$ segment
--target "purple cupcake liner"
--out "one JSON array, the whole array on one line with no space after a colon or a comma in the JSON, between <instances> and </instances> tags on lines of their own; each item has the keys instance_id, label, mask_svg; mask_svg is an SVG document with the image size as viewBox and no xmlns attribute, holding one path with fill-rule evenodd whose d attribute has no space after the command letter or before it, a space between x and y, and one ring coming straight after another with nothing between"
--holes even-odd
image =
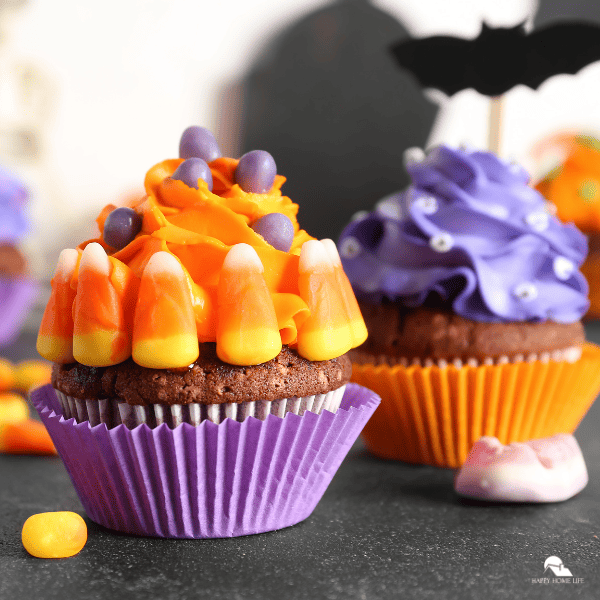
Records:
<instances>
[{"instance_id":1,"label":"purple cupcake liner","mask_svg":"<svg viewBox=\"0 0 600 600\"><path fill-rule=\"evenodd\" d=\"M83 400L68 396L57 390L56 394L61 406L62 415L65 419L74 418L78 424L88 420L92 427L102 422L110 429L122 424L131 430L143 423L153 428L165 423L172 429L183 423L196 426L206 419L218 424L228 418L241 422L250 416L263 420L270 414L283 418L289 412L302 416L307 410L318 414L325 410L335 413L339 407L343 398L346 385L324 394L301 397L284 398L277 400L258 400L250 402L205 405L193 403L185 405L166 405L162 404L140 405L130 405L118 399Z\"/></svg>"},{"instance_id":2,"label":"purple cupcake liner","mask_svg":"<svg viewBox=\"0 0 600 600\"><path fill-rule=\"evenodd\" d=\"M249 416L242 423L228 419L219 424L206 421L195 427L185 423L171 430L165 423L153 429L143 424L131 430L122 425L109 430L104 424L93 426L63 417L60 404L51 385L39 388L32 393L31 398L63 461L85 510L92 520L108 528L131 534L175 538L210 538L233 537L271 531L297 524L311 514L352 445L381 400L375 393L355 384L348 384L340 409L334 414L324 410L319 416L307 411L302 417L291 413L282 418L270 414L264 421Z\"/></svg>"}]
</instances>

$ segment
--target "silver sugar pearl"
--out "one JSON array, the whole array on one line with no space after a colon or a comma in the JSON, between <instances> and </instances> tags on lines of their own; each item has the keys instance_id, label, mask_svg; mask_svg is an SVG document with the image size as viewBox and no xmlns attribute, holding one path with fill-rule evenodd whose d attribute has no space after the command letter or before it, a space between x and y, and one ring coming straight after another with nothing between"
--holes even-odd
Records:
<instances>
[{"instance_id":1,"label":"silver sugar pearl","mask_svg":"<svg viewBox=\"0 0 600 600\"><path fill-rule=\"evenodd\" d=\"M545 211L539 211L537 212L532 212L525 216L524 220L534 231L539 232L543 232L548 228L550 219L550 215Z\"/></svg>"},{"instance_id":2,"label":"silver sugar pearl","mask_svg":"<svg viewBox=\"0 0 600 600\"><path fill-rule=\"evenodd\" d=\"M405 166L422 162L426 159L426 154L422 148L418 147L410 147L405 150L403 154L403 162Z\"/></svg>"},{"instance_id":3,"label":"silver sugar pearl","mask_svg":"<svg viewBox=\"0 0 600 600\"><path fill-rule=\"evenodd\" d=\"M345 258L351 259L356 257L361 253L362 247L360 243L356 238L352 237L347 237L341 242L339 250L341 256Z\"/></svg>"},{"instance_id":4,"label":"silver sugar pearl","mask_svg":"<svg viewBox=\"0 0 600 600\"><path fill-rule=\"evenodd\" d=\"M454 243L453 237L448 233L441 233L430 238L429 243L430 247L437 252L444 253L449 251L453 247Z\"/></svg>"},{"instance_id":5,"label":"silver sugar pearl","mask_svg":"<svg viewBox=\"0 0 600 600\"><path fill-rule=\"evenodd\" d=\"M572 261L567 258L563 256L558 256L554 258L553 265L553 270L556 275L560 280L565 281L569 279L572 275L575 270L575 265Z\"/></svg>"},{"instance_id":6,"label":"silver sugar pearl","mask_svg":"<svg viewBox=\"0 0 600 600\"><path fill-rule=\"evenodd\" d=\"M368 216L369 212L365 210L360 210L362 211L358 211L351 216L350 220L353 221L358 221L362 220Z\"/></svg>"},{"instance_id":7,"label":"silver sugar pearl","mask_svg":"<svg viewBox=\"0 0 600 600\"><path fill-rule=\"evenodd\" d=\"M416 198L412 203L412 205L419 208L421 212L427 215L431 215L437 212L439 205L437 200L434 196L428 195L423 195Z\"/></svg>"},{"instance_id":8,"label":"silver sugar pearl","mask_svg":"<svg viewBox=\"0 0 600 600\"><path fill-rule=\"evenodd\" d=\"M529 282L524 282L514 287L513 292L514 296L525 302L531 301L537 298L538 294L538 289L533 283Z\"/></svg>"}]
</instances>

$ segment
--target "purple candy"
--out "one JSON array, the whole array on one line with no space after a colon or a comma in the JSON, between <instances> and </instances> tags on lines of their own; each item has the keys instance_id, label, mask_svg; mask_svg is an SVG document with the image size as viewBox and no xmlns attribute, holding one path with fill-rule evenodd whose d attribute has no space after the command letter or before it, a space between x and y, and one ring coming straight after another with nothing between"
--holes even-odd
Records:
<instances>
[{"instance_id":1,"label":"purple candy","mask_svg":"<svg viewBox=\"0 0 600 600\"><path fill-rule=\"evenodd\" d=\"M212 174L207 162L200 158L189 158L179 165L179 166L170 178L181 181L191 188L198 189L198 180L200 179L204 180L207 184L209 191L213 190L213 183Z\"/></svg>"},{"instance_id":2,"label":"purple candy","mask_svg":"<svg viewBox=\"0 0 600 600\"><path fill-rule=\"evenodd\" d=\"M252 224L252 229L259 234L271 245L275 248L286 253L290 250L294 236L294 227L291 220L286 216L280 213L270 213L260 218Z\"/></svg>"},{"instance_id":3,"label":"purple candy","mask_svg":"<svg viewBox=\"0 0 600 600\"><path fill-rule=\"evenodd\" d=\"M214 136L208 129L197 126L191 126L184 131L181 137L179 149L179 157L184 159L193 158L200 158L208 163L222 156L219 146Z\"/></svg>"},{"instance_id":4,"label":"purple candy","mask_svg":"<svg viewBox=\"0 0 600 600\"><path fill-rule=\"evenodd\" d=\"M235 172L235 182L245 191L251 193L266 193L272 188L277 172L277 168L274 159L268 152L261 150L254 150L243 155L240 159Z\"/></svg>"},{"instance_id":5,"label":"purple candy","mask_svg":"<svg viewBox=\"0 0 600 600\"><path fill-rule=\"evenodd\" d=\"M472 152L440 146L430 152L424 160L410 162L407 167L412 183L406 191L387 200L367 217L349 224L340 237L340 252L344 268L358 296L376 303L384 298L413 307L423 304L430 294L441 296L457 314L473 320L487 322L528 321L539 322L549 319L565 323L578 321L588 308L586 281L579 269L587 253L586 238L571 224L563 224L548 212L545 199L535 190L527 185L528 176L520 167L503 161L488 152Z\"/></svg>"},{"instance_id":6,"label":"purple candy","mask_svg":"<svg viewBox=\"0 0 600 600\"><path fill-rule=\"evenodd\" d=\"M105 220L103 234L103 238L106 243L113 248L120 250L129 244L141 230L142 224L142 217L132 209L127 207L121 207L112 211Z\"/></svg>"}]
</instances>

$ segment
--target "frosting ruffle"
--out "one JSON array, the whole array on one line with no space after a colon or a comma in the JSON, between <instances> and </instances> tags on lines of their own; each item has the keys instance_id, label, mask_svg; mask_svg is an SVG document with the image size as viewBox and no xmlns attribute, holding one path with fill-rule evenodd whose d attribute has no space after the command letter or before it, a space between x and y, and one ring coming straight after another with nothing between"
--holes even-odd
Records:
<instances>
[{"instance_id":1,"label":"frosting ruffle","mask_svg":"<svg viewBox=\"0 0 600 600\"><path fill-rule=\"evenodd\" d=\"M563 224L550 213L543 197L528 185L528 175L521 167L503 162L492 153L453 149L441 146L432 150L424 160L408 162L407 167L412 183L405 192L386 198L373 212L350 223L342 233L339 244L344 268L358 296L368 301L379 302L384 298L411 306L420 306L430 294L437 293L459 314L470 319L487 322L552 320L567 323L579 320L588 308L586 280L578 270L587 254L586 238L573 224Z\"/></svg>"},{"instance_id":2,"label":"frosting ruffle","mask_svg":"<svg viewBox=\"0 0 600 600\"><path fill-rule=\"evenodd\" d=\"M270 191L262 194L244 192L235 182L234 175L238 160L220 157L209 164L213 178L213 192L200 178L197 189L171 177L183 160L169 159L152 167L145 177L146 196L129 205L141 218L141 231L123 248L116 252L103 241L104 224L115 205L104 207L97 219L101 237L81 244L77 250L63 250L52 284L52 293L41 324L37 346L41 356L58 363L74 362L100 367L119 363L131 356L138 364L152 368L178 368L188 366L198 355L198 342L216 342L220 360L239 365L259 364L275 358L283 344L298 348L299 354L312 361L333 359L362 343L368 333L332 240L316 241L298 226L296 215L299 207L279 191L286 178L277 175ZM289 253L277 249L251 227L258 219L274 212L289 217L295 233Z\"/></svg>"}]
</instances>

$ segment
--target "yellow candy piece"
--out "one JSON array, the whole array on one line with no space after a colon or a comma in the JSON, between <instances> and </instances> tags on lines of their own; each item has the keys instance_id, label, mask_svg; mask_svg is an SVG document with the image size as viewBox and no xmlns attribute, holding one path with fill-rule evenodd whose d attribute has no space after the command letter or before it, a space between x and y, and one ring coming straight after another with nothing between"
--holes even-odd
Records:
<instances>
[{"instance_id":1,"label":"yellow candy piece","mask_svg":"<svg viewBox=\"0 0 600 600\"><path fill-rule=\"evenodd\" d=\"M0 394L0 424L9 423L16 423L27 420L29 417L29 411L27 403L22 397L17 394L11 393Z\"/></svg>"},{"instance_id":2,"label":"yellow candy piece","mask_svg":"<svg viewBox=\"0 0 600 600\"><path fill-rule=\"evenodd\" d=\"M180 264L175 257L167 252L162 251L153 254L146 266L142 275L134 319L133 342L133 359L139 365L150 368L178 368L188 366L198 358L199 350L195 317L188 280Z\"/></svg>"},{"instance_id":3,"label":"yellow candy piece","mask_svg":"<svg viewBox=\"0 0 600 600\"><path fill-rule=\"evenodd\" d=\"M241 243L233 246L227 254L222 267L217 293L218 305L217 354L222 361L237 365L251 365L264 363L276 357L281 350L282 344L274 304L263 276L264 269L259 257L253 247L247 244Z\"/></svg>"},{"instance_id":4,"label":"yellow candy piece","mask_svg":"<svg viewBox=\"0 0 600 600\"><path fill-rule=\"evenodd\" d=\"M321 240L322 247L326 250L330 263L333 267L337 289L340 295L349 324L352 336L352 347L356 347L362 344L367 338L368 332L362 316L361 312L350 283L344 271L335 243L330 239L325 239Z\"/></svg>"},{"instance_id":5,"label":"yellow candy piece","mask_svg":"<svg viewBox=\"0 0 600 600\"><path fill-rule=\"evenodd\" d=\"M325 247L318 240L308 240L302 247L299 262L299 274L298 283L300 295L310 309L310 316L303 324L298 333L298 353L311 361L330 360L348 352L353 346L353 334L346 313L343 301L338 289L334 267Z\"/></svg>"},{"instance_id":6,"label":"yellow candy piece","mask_svg":"<svg viewBox=\"0 0 600 600\"><path fill-rule=\"evenodd\" d=\"M72 308L76 292L70 284L77 273L77 269L81 253L74 249L64 249L60 254L54 277L51 282L52 286L51 296L44 312L38 335L36 347L40 355L50 361L61 363L69 363L74 361L73 352L73 325Z\"/></svg>"},{"instance_id":7,"label":"yellow candy piece","mask_svg":"<svg viewBox=\"0 0 600 600\"><path fill-rule=\"evenodd\" d=\"M73 356L79 362L88 366L100 367L117 364L127 359L131 354L131 343L127 320L122 300L115 287L121 288L124 281L118 276L115 281L111 280L111 262L102 246L97 243L89 243L82 253L78 275L77 292L73 306Z\"/></svg>"},{"instance_id":8,"label":"yellow candy piece","mask_svg":"<svg viewBox=\"0 0 600 600\"><path fill-rule=\"evenodd\" d=\"M51 364L45 361L37 360L26 360L17 365L14 372L14 388L27 392L33 388L50 383L52 368Z\"/></svg>"},{"instance_id":9,"label":"yellow candy piece","mask_svg":"<svg viewBox=\"0 0 600 600\"><path fill-rule=\"evenodd\" d=\"M30 555L40 558L64 558L72 556L81 551L87 540L87 527L81 516L76 513L65 511L34 514L28 518L24 524L22 532L22 544Z\"/></svg>"},{"instance_id":10,"label":"yellow candy piece","mask_svg":"<svg viewBox=\"0 0 600 600\"><path fill-rule=\"evenodd\" d=\"M14 385L14 368L11 362L5 359L0 358L0 391L11 389Z\"/></svg>"}]
</instances>

